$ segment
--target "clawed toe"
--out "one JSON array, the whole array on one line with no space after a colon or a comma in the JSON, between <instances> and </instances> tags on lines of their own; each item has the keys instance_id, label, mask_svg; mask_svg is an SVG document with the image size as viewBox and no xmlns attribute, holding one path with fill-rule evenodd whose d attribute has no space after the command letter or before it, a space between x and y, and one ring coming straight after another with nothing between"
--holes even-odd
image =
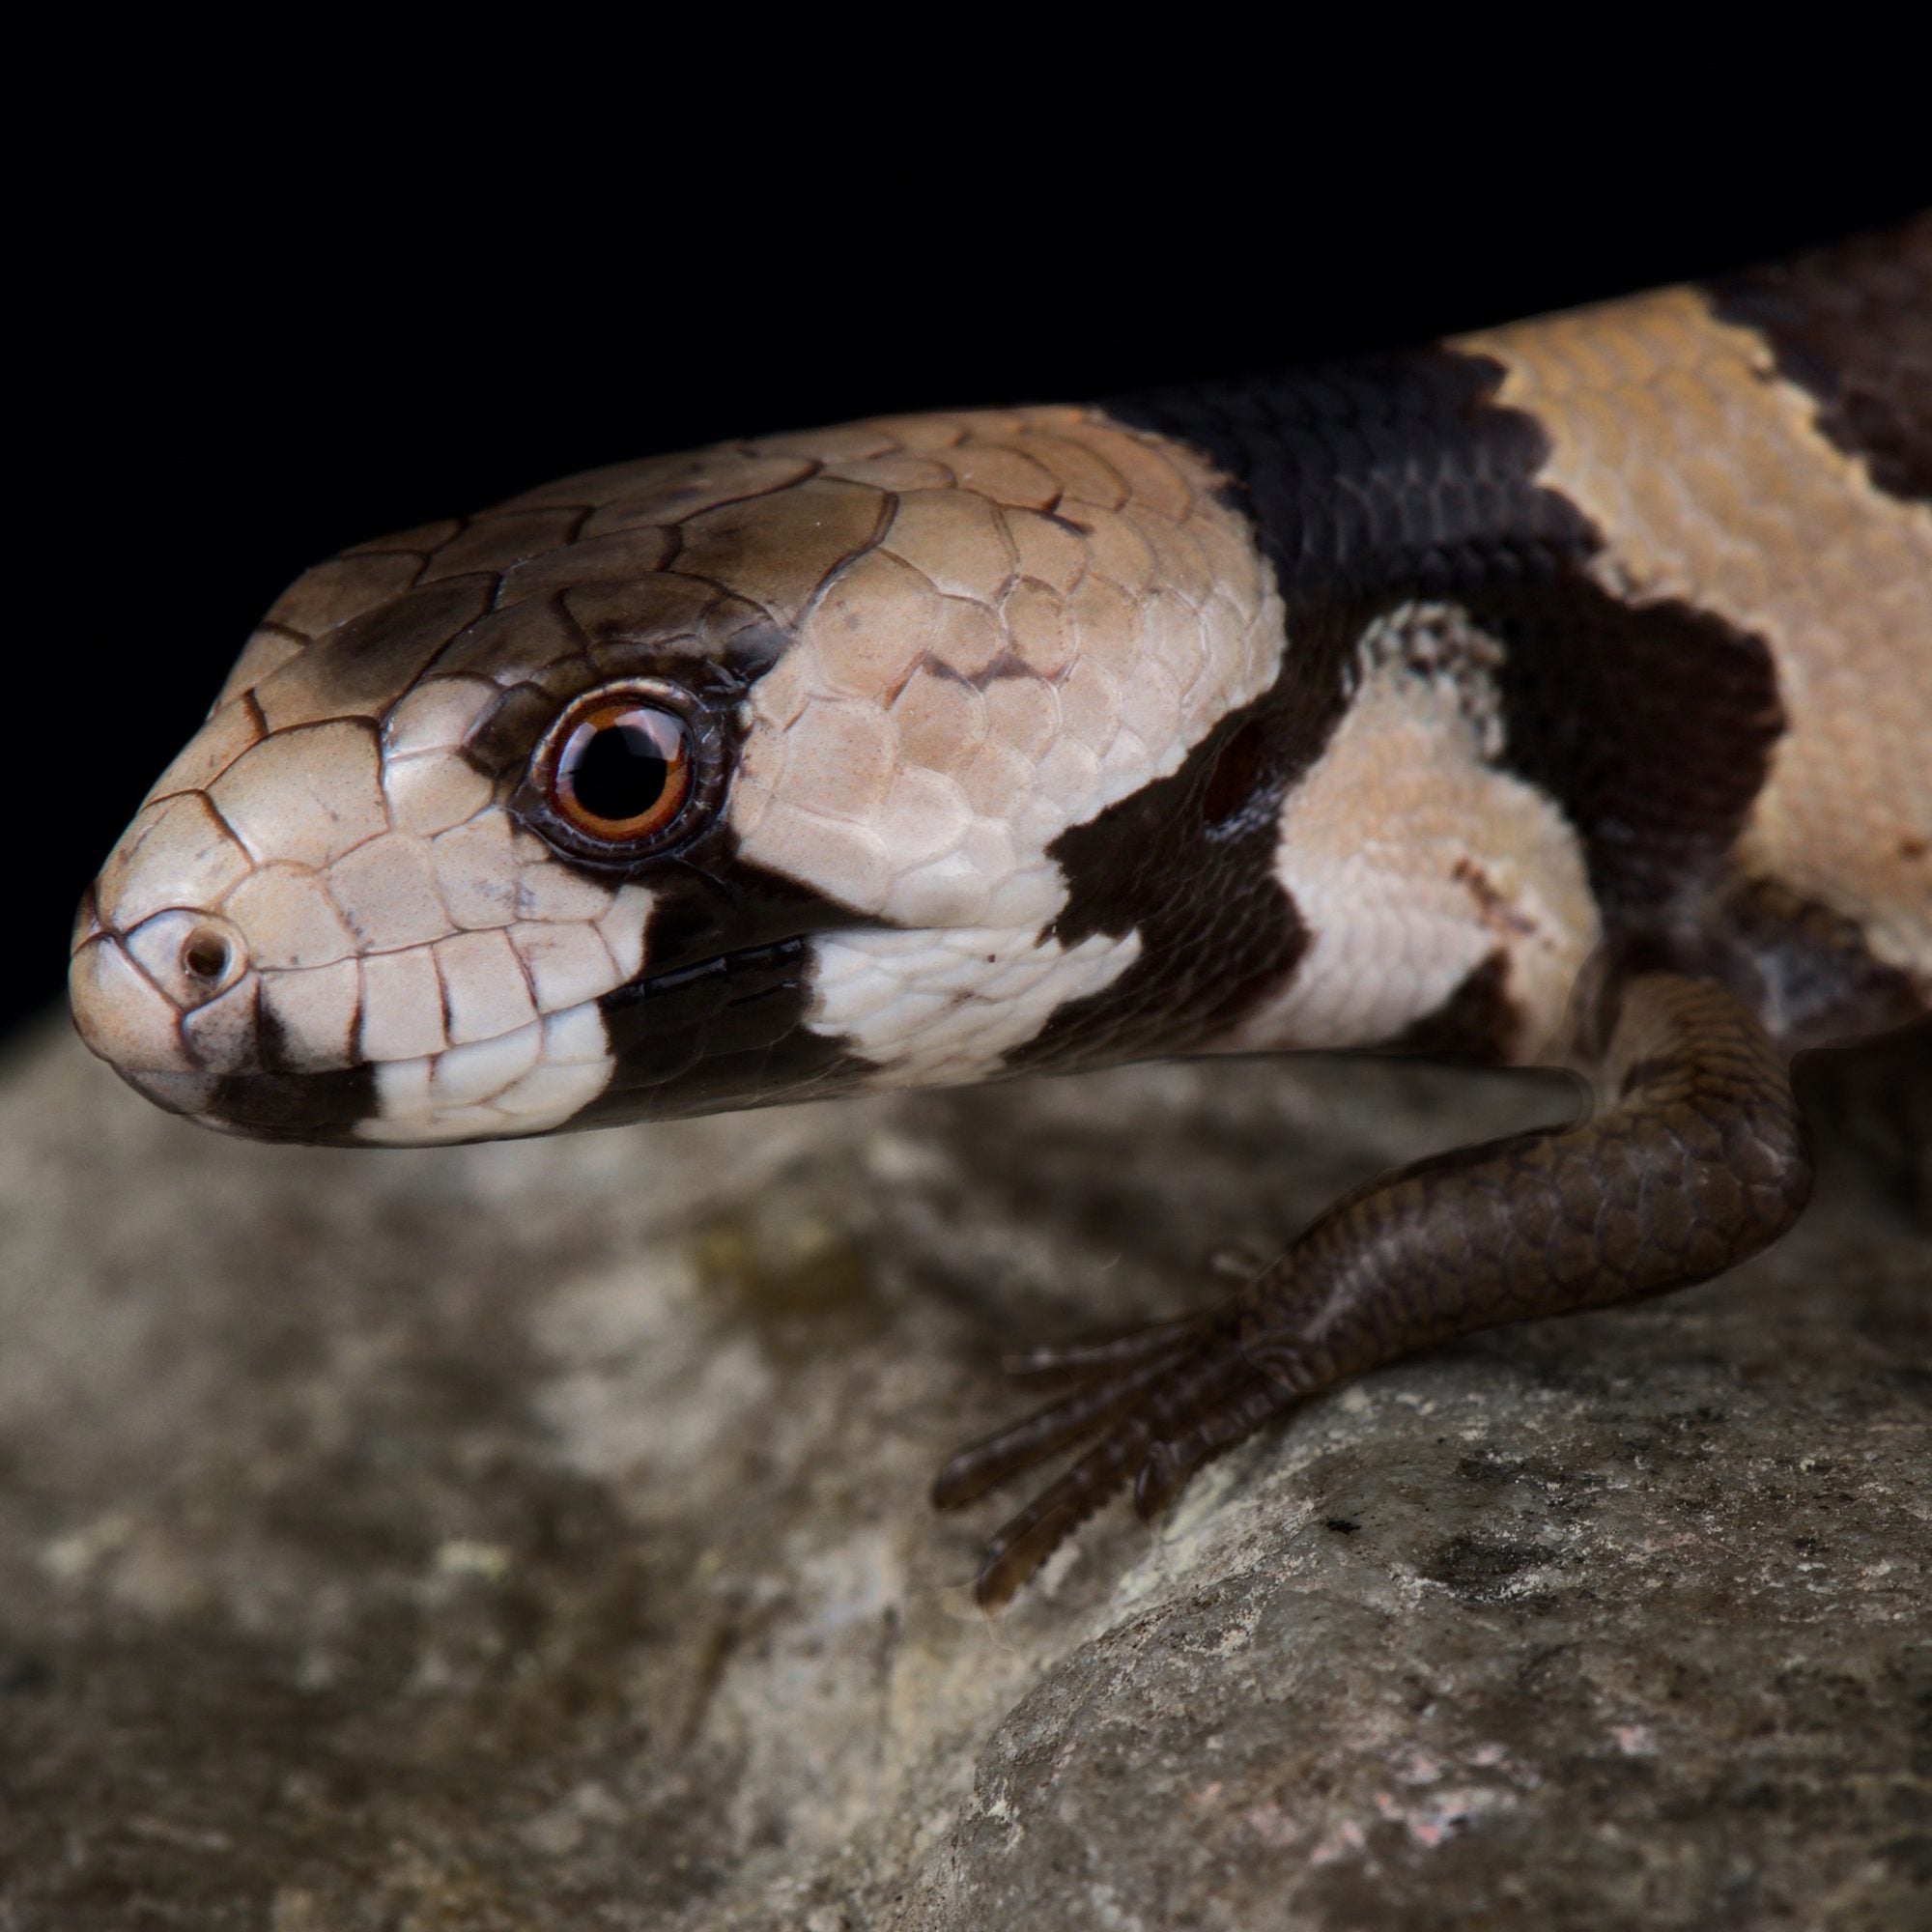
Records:
<instances>
[{"instance_id":1,"label":"clawed toe","mask_svg":"<svg viewBox=\"0 0 1932 1932\"><path fill-rule=\"evenodd\" d=\"M1172 1356L1163 1356L1112 1376L1101 1377L1058 1401L958 1451L936 1476L931 1493L935 1506L952 1509L972 1501L991 1489L1109 1423L1170 1372Z\"/></svg>"},{"instance_id":2,"label":"clawed toe","mask_svg":"<svg viewBox=\"0 0 1932 1932\"><path fill-rule=\"evenodd\" d=\"M1017 1379L1092 1375L1110 1368L1128 1367L1158 1358L1171 1357L1201 1334L1205 1322L1212 1318L1196 1314L1142 1325L1122 1332L1077 1343L1041 1345L1003 1358L1003 1371Z\"/></svg>"}]
</instances>

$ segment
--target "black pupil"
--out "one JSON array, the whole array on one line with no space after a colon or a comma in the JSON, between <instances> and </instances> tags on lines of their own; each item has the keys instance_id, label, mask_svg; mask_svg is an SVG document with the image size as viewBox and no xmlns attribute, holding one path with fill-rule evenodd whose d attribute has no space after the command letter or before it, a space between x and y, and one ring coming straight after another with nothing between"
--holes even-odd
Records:
<instances>
[{"instance_id":1,"label":"black pupil","mask_svg":"<svg viewBox=\"0 0 1932 1932\"><path fill-rule=\"evenodd\" d=\"M619 823L649 812L661 801L669 781L669 765L678 753L681 727L665 714L639 710L593 730L571 757L566 775L579 808L589 815Z\"/></svg>"}]
</instances>

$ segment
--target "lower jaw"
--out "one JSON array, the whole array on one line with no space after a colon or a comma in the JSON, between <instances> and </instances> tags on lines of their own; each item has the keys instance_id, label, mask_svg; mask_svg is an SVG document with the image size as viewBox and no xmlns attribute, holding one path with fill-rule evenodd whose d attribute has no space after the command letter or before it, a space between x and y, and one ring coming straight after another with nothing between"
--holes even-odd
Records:
<instances>
[{"instance_id":1,"label":"lower jaw","mask_svg":"<svg viewBox=\"0 0 1932 1932\"><path fill-rule=\"evenodd\" d=\"M219 1083L216 1077L209 1074L167 1071L152 1071L116 1067L116 1071L125 1082L163 1111L192 1120L202 1124L216 1124L208 1120L206 1111Z\"/></svg>"},{"instance_id":2,"label":"lower jaw","mask_svg":"<svg viewBox=\"0 0 1932 1932\"><path fill-rule=\"evenodd\" d=\"M220 1075L117 1068L125 1082L159 1108L213 1131L248 1138L320 1145L357 1146L355 1126L377 1109L370 1069L358 1067L325 1073Z\"/></svg>"}]
</instances>

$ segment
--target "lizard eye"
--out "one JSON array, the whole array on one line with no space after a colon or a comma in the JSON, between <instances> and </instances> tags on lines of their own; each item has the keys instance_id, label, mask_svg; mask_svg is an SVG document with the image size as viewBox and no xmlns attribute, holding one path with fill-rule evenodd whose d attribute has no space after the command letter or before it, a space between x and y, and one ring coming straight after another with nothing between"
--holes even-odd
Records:
<instances>
[{"instance_id":1,"label":"lizard eye","mask_svg":"<svg viewBox=\"0 0 1932 1932\"><path fill-rule=\"evenodd\" d=\"M533 777L554 824L600 856L634 859L664 848L695 830L699 759L690 720L661 695L641 688L600 690L577 700L553 726L539 750Z\"/></svg>"}]
</instances>

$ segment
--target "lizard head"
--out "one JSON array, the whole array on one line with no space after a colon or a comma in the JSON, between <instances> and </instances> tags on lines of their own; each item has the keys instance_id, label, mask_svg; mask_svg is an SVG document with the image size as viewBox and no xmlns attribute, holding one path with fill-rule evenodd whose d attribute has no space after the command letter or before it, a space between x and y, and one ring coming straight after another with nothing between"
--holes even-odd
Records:
<instances>
[{"instance_id":1,"label":"lizard head","mask_svg":"<svg viewBox=\"0 0 1932 1932\"><path fill-rule=\"evenodd\" d=\"M1149 953L1151 907L1185 874L1225 784L1242 712L1271 685L1281 651L1279 609L1260 559L1193 455L1078 409L874 423L617 467L346 553L301 577L266 615L199 732L162 776L82 902L70 975L72 1009L87 1044L162 1106L235 1132L332 1143L457 1141L804 1098L841 1088L984 1079L1065 1037L1088 1061L1178 1044L1108 1007Z\"/></svg>"}]
</instances>

